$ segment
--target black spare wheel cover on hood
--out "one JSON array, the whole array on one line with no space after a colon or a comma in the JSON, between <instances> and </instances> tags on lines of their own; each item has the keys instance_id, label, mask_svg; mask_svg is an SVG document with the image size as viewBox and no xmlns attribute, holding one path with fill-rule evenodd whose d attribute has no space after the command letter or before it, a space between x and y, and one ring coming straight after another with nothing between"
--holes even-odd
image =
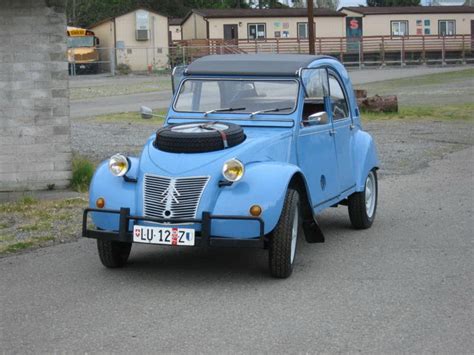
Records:
<instances>
[{"instance_id":1,"label":"black spare wheel cover on hood","mask_svg":"<svg viewBox=\"0 0 474 355\"><path fill-rule=\"evenodd\" d=\"M179 124L175 124L160 128L157 132L154 145L157 149L168 152L181 153L194 153L216 151L235 146L243 142L246 137L241 126L235 124L224 122L208 122L198 122Z\"/></svg>"}]
</instances>

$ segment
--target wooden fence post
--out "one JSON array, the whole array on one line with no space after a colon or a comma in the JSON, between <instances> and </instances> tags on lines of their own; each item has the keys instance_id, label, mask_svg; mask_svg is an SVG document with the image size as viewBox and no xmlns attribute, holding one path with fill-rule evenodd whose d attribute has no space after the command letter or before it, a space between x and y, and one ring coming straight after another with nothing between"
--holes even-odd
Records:
<instances>
[{"instance_id":1,"label":"wooden fence post","mask_svg":"<svg viewBox=\"0 0 474 355\"><path fill-rule=\"evenodd\" d=\"M364 49L363 36L360 37L359 48L359 58L360 66L363 67L364 65Z\"/></svg>"},{"instance_id":2,"label":"wooden fence post","mask_svg":"<svg viewBox=\"0 0 474 355\"><path fill-rule=\"evenodd\" d=\"M400 62L401 60L401 66L404 66L405 64L405 36L402 36L402 42L401 53L401 57Z\"/></svg>"},{"instance_id":3,"label":"wooden fence post","mask_svg":"<svg viewBox=\"0 0 474 355\"><path fill-rule=\"evenodd\" d=\"M322 47L321 38L318 39L319 45L319 49L318 54L322 54Z\"/></svg>"},{"instance_id":4,"label":"wooden fence post","mask_svg":"<svg viewBox=\"0 0 474 355\"><path fill-rule=\"evenodd\" d=\"M462 64L466 64L465 57L465 36L463 33L462 38Z\"/></svg>"},{"instance_id":5,"label":"wooden fence post","mask_svg":"<svg viewBox=\"0 0 474 355\"><path fill-rule=\"evenodd\" d=\"M425 37L423 34L422 39L422 60L425 65L427 62L426 56L425 41Z\"/></svg>"},{"instance_id":6,"label":"wooden fence post","mask_svg":"<svg viewBox=\"0 0 474 355\"><path fill-rule=\"evenodd\" d=\"M384 36L382 36L381 46L380 50L381 50L380 54L381 58L381 65L384 66L385 66L385 49L384 40Z\"/></svg>"},{"instance_id":7,"label":"wooden fence post","mask_svg":"<svg viewBox=\"0 0 474 355\"><path fill-rule=\"evenodd\" d=\"M442 42L442 64L443 66L446 65L445 56L445 37L443 34L442 39L443 39Z\"/></svg>"},{"instance_id":8,"label":"wooden fence post","mask_svg":"<svg viewBox=\"0 0 474 355\"><path fill-rule=\"evenodd\" d=\"M342 64L343 62L343 39L344 38L340 37L340 60Z\"/></svg>"}]
</instances>

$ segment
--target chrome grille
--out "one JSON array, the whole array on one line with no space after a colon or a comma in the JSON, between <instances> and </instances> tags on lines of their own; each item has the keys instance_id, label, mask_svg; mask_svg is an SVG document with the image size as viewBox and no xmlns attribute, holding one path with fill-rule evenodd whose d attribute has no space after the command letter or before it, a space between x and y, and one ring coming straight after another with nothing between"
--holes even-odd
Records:
<instances>
[{"instance_id":1,"label":"chrome grille","mask_svg":"<svg viewBox=\"0 0 474 355\"><path fill-rule=\"evenodd\" d=\"M194 177L174 178L165 177L146 174L144 178L144 215L149 217L173 219L181 218L184 219L192 219L196 218L197 209L203 192L209 180L209 176Z\"/></svg>"}]
</instances>

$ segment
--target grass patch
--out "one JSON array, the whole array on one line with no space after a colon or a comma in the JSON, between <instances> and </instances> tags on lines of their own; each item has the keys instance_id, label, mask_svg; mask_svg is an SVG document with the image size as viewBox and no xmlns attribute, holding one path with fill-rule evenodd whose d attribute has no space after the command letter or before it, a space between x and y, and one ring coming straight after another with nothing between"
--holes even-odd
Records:
<instances>
[{"instance_id":1,"label":"grass patch","mask_svg":"<svg viewBox=\"0 0 474 355\"><path fill-rule=\"evenodd\" d=\"M474 88L472 84L474 80L474 69L470 68L464 70L419 76L415 76L408 78L390 80L358 85L355 88L367 90L369 96L377 95L397 95L400 107L414 106L415 108L423 106L440 107L447 105L460 105L473 102ZM410 69L415 71L417 69Z\"/></svg>"},{"instance_id":2,"label":"grass patch","mask_svg":"<svg viewBox=\"0 0 474 355\"><path fill-rule=\"evenodd\" d=\"M138 124L142 124L153 125L155 126L164 122L164 118L158 117L154 117L151 119L142 119L139 112L127 112L123 113L117 113L100 115L93 117L88 121L99 123L115 123ZM162 108L154 110L154 114L166 116L168 109Z\"/></svg>"},{"instance_id":3,"label":"grass patch","mask_svg":"<svg viewBox=\"0 0 474 355\"><path fill-rule=\"evenodd\" d=\"M449 121L456 120L472 121L474 118L474 103L466 103L468 104L448 105L438 107L424 106L413 106L401 107L398 113L379 113L363 112L361 115L364 120L384 120L394 119L417 120L421 119L440 120L445 120Z\"/></svg>"},{"instance_id":4,"label":"grass patch","mask_svg":"<svg viewBox=\"0 0 474 355\"><path fill-rule=\"evenodd\" d=\"M30 238L26 240L13 243L5 245L0 245L0 254L5 253L12 253L27 249L38 246L40 246L45 243L52 241L54 241L55 238L51 236L47 236L43 237L35 238Z\"/></svg>"},{"instance_id":5,"label":"grass patch","mask_svg":"<svg viewBox=\"0 0 474 355\"><path fill-rule=\"evenodd\" d=\"M46 242L49 246L53 242L77 239L80 235L83 208L87 207L87 200L85 194L83 197L61 200L38 200L22 198L15 202L11 202L0 204L0 250L0 254L11 253L29 248L33 248L44 245Z\"/></svg>"},{"instance_id":6,"label":"grass patch","mask_svg":"<svg viewBox=\"0 0 474 355\"><path fill-rule=\"evenodd\" d=\"M20 232L24 232L43 231L51 228L51 223L47 221L40 221L40 222L32 224L24 225L18 228L18 229Z\"/></svg>"},{"instance_id":7,"label":"grass patch","mask_svg":"<svg viewBox=\"0 0 474 355\"><path fill-rule=\"evenodd\" d=\"M364 88L369 87L375 90L378 86L384 90L387 90L412 86L418 87L421 86L442 85L448 82L464 81L468 78L474 78L474 69L470 68L465 70L424 75L407 78L396 79L357 85L357 88Z\"/></svg>"},{"instance_id":8,"label":"grass patch","mask_svg":"<svg viewBox=\"0 0 474 355\"><path fill-rule=\"evenodd\" d=\"M73 157L72 166L72 172L71 187L76 191L80 192L84 192L88 190L91 181L95 170L94 164L88 159L80 156Z\"/></svg>"}]
</instances>

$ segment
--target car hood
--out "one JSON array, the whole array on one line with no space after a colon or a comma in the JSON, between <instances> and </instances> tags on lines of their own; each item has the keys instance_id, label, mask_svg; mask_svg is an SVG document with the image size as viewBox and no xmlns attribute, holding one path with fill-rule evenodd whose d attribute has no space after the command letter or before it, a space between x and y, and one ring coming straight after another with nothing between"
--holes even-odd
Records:
<instances>
[{"instance_id":1,"label":"car hood","mask_svg":"<svg viewBox=\"0 0 474 355\"><path fill-rule=\"evenodd\" d=\"M143 153L142 160L147 159L159 169L159 173L171 176L186 176L205 173L206 174L215 169L220 170L225 161L232 158L237 158L245 164L261 161L288 161L290 153L290 143L292 134L292 130L285 128L277 128L243 127L246 137L245 141L238 145L230 148L217 151L201 153L171 153L162 151L154 147L153 143L155 136L150 137Z\"/></svg>"}]
</instances>

